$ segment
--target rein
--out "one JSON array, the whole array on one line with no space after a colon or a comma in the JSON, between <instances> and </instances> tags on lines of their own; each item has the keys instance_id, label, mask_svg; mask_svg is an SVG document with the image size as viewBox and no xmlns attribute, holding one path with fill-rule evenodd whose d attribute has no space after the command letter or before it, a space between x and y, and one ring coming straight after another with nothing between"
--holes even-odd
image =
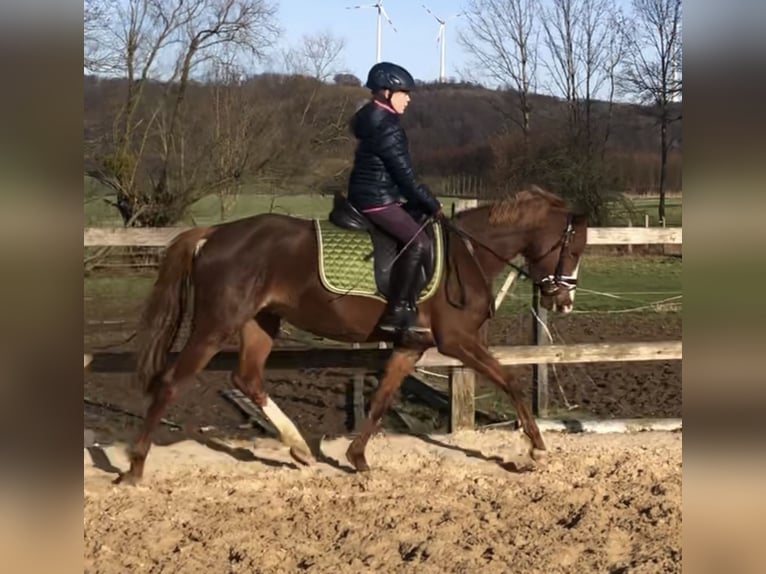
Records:
<instances>
[{"instance_id":1,"label":"rein","mask_svg":"<svg viewBox=\"0 0 766 574\"><path fill-rule=\"evenodd\" d=\"M489 252L501 261L515 269L521 275L531 279L531 276L522 268L513 263L507 258L501 255L485 243L481 241L465 230L460 227L450 219L442 218L441 223L459 235L468 249L468 250L481 270L481 267L476 259L473 243L475 243ZM557 246L553 246L544 256ZM481 274L484 274L483 269Z\"/></svg>"},{"instance_id":2,"label":"rein","mask_svg":"<svg viewBox=\"0 0 766 574\"><path fill-rule=\"evenodd\" d=\"M547 294L555 294L561 286L572 291L576 286L577 281L575 277L562 275L563 259L563 254L574 232L572 213L568 213L566 227L560 239L544 253L527 263L534 263L541 260L561 245L561 250L554 274L546 276L539 282L534 281L529 272L515 264L508 258L500 254L484 242L480 240L453 221L444 217L440 218L441 223L460 237L478 268L484 281L490 300L489 317L493 316L495 312L494 299L489 279L477 258L475 252L474 243L486 250L502 262L516 270L519 275L533 280L534 284Z\"/></svg>"}]
</instances>

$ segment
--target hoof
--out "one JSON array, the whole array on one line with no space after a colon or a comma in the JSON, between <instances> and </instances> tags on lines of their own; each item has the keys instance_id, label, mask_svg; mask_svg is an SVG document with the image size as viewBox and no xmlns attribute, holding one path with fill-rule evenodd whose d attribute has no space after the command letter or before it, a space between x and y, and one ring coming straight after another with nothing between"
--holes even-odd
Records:
<instances>
[{"instance_id":1,"label":"hoof","mask_svg":"<svg viewBox=\"0 0 766 574\"><path fill-rule=\"evenodd\" d=\"M531 456L534 461L541 465L547 464L548 460L548 450L533 448L531 452Z\"/></svg>"},{"instance_id":2,"label":"hoof","mask_svg":"<svg viewBox=\"0 0 766 574\"><path fill-rule=\"evenodd\" d=\"M112 482L112 484L117 485L128 485L135 486L141 481L141 477L134 474L129 471L128 472L120 473Z\"/></svg>"},{"instance_id":3,"label":"hoof","mask_svg":"<svg viewBox=\"0 0 766 574\"><path fill-rule=\"evenodd\" d=\"M305 466L311 466L314 461L314 459L310 452L294 447L290 447L289 452L292 458L297 462Z\"/></svg>"},{"instance_id":4,"label":"hoof","mask_svg":"<svg viewBox=\"0 0 766 574\"><path fill-rule=\"evenodd\" d=\"M350 450L346 452L346 457L349 463L354 467L357 472L368 472L370 468L363 453L355 453Z\"/></svg>"}]
</instances>

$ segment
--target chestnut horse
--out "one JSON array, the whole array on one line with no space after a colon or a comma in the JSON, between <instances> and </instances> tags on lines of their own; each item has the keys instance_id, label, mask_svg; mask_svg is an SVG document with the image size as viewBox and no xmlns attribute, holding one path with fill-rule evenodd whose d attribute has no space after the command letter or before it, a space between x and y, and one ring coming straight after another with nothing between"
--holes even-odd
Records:
<instances>
[{"instance_id":1,"label":"chestnut horse","mask_svg":"<svg viewBox=\"0 0 766 574\"><path fill-rule=\"evenodd\" d=\"M567 312L572 309L579 260L586 244L587 223L585 215L571 213L562 199L535 186L493 203L466 210L442 222L446 237L446 271L434 295L418 304L418 324L430 328L430 335L411 341L392 340L392 335L376 328L386 303L360 295L339 296L324 288L318 271L318 242L313 221L275 213L263 214L208 227L199 227L183 232L169 244L140 324L137 375L146 393L152 397L144 423L130 453L130 469L115 480L132 484L141 479L153 432L181 384L201 372L230 336L240 335L239 366L231 381L265 411L296 460L308 464L313 458L300 433L263 390L264 367L282 320L315 335L346 342L394 342L393 350L371 404L367 420L347 450L347 459L357 471L369 470L364 449L391 403L395 391L425 351L432 346L493 381L509 394L525 434L531 439L531 457L540 462L546 454L543 438L516 381L506 373L481 340L480 327L494 313L493 279L520 253L527 261L529 278L541 289L541 304L550 310ZM166 366L167 354L178 333L192 289L194 296L190 336L173 364Z\"/></svg>"}]
</instances>

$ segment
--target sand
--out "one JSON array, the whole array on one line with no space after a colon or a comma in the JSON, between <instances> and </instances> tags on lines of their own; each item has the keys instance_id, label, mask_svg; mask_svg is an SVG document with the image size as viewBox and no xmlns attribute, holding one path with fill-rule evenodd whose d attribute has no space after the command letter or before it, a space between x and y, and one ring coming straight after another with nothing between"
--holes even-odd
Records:
<instances>
[{"instance_id":1,"label":"sand","mask_svg":"<svg viewBox=\"0 0 766 574\"><path fill-rule=\"evenodd\" d=\"M94 573L141 572L354 572L542 572L681 572L682 433L678 432L643 432L631 434L545 434L550 453L548 465L524 473L512 470L526 462L526 444L518 431L493 429L435 436L377 435L368 446L369 474L354 474L343 457L349 438L322 441L321 449L326 458L309 468L296 468L284 447L272 439L222 442L201 437L151 449L143 482L136 487L111 485L116 471L128 468L123 444L84 450L84 495L85 571Z\"/></svg>"}]
</instances>

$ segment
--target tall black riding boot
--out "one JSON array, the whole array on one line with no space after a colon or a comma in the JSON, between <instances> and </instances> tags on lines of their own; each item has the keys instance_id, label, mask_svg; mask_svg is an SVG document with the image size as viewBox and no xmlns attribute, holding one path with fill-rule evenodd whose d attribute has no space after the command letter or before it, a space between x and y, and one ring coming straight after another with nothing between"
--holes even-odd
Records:
<instances>
[{"instance_id":1,"label":"tall black riding boot","mask_svg":"<svg viewBox=\"0 0 766 574\"><path fill-rule=\"evenodd\" d=\"M413 244L402 253L392 274L391 292L387 309L379 324L380 329L388 331L413 331L420 332L429 330L417 327L417 313L415 305L419 283L418 275L422 266L422 262L425 254L417 244Z\"/></svg>"}]
</instances>

